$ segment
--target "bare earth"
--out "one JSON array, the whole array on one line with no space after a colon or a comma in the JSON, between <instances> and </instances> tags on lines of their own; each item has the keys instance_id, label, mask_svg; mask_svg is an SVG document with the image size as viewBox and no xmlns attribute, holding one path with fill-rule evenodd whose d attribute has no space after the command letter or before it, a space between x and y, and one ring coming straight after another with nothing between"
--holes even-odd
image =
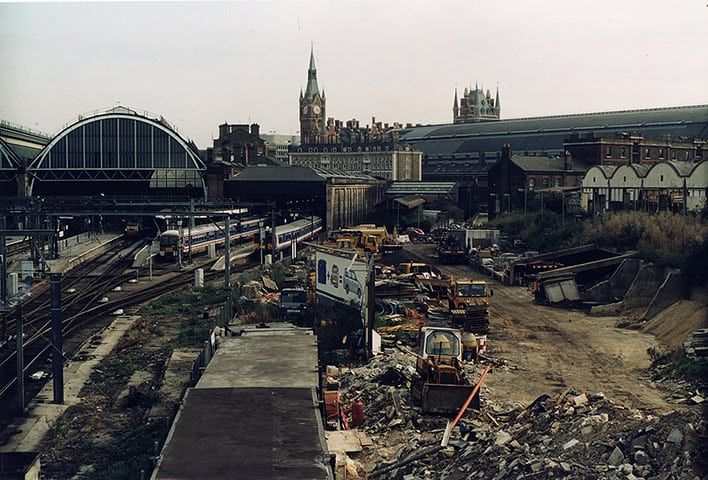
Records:
<instances>
[{"instance_id":1,"label":"bare earth","mask_svg":"<svg viewBox=\"0 0 708 480\"><path fill-rule=\"evenodd\" d=\"M486 382L499 402L527 404L542 394L559 393L569 388L588 393L602 392L615 402L646 410L654 410L658 413L676 410L676 405L667 404L659 390L640 378L640 373L650 365L647 349L657 344L653 336L633 330L614 328L617 317L591 317L582 312L536 305L530 293L524 287L509 287L494 282L490 311L490 333L488 337L488 355L494 358L507 360L510 364L517 366L518 370L497 368ZM490 280L465 265L438 265L442 272L459 277L472 277ZM434 248L429 245L414 245L407 248L414 254L436 264Z\"/></svg>"}]
</instances>

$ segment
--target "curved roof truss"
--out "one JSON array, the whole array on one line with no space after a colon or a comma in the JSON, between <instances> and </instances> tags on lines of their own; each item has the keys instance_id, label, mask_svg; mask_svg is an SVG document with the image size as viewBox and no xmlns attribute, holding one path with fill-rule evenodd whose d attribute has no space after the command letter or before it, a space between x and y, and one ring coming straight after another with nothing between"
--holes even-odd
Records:
<instances>
[{"instance_id":1,"label":"curved roof truss","mask_svg":"<svg viewBox=\"0 0 708 480\"><path fill-rule=\"evenodd\" d=\"M14 179L20 164L19 160L8 144L0 137L0 181L10 180Z\"/></svg>"},{"instance_id":2,"label":"curved roof truss","mask_svg":"<svg viewBox=\"0 0 708 480\"><path fill-rule=\"evenodd\" d=\"M166 174L172 178L181 178L193 184L195 179L200 180L206 168L199 158L195 148L163 121L146 117L125 108L121 108L80 120L64 129L42 150L28 168L34 181L148 181L156 174Z\"/></svg>"}]
</instances>

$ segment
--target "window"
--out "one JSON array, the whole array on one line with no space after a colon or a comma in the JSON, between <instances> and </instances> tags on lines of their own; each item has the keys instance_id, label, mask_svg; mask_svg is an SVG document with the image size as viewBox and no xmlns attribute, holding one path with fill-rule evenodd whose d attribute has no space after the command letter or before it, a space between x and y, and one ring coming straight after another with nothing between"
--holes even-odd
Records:
<instances>
[{"instance_id":1,"label":"window","mask_svg":"<svg viewBox=\"0 0 708 480\"><path fill-rule=\"evenodd\" d=\"M662 159L664 158L664 150L665 149L661 148L659 150L659 158Z\"/></svg>"},{"instance_id":2,"label":"window","mask_svg":"<svg viewBox=\"0 0 708 480\"><path fill-rule=\"evenodd\" d=\"M544 177L543 182L543 186L544 188L548 188L549 186L549 179L548 177Z\"/></svg>"},{"instance_id":3,"label":"window","mask_svg":"<svg viewBox=\"0 0 708 480\"><path fill-rule=\"evenodd\" d=\"M624 183L625 182L627 181L627 177L625 175L623 178Z\"/></svg>"},{"instance_id":4,"label":"window","mask_svg":"<svg viewBox=\"0 0 708 480\"><path fill-rule=\"evenodd\" d=\"M528 185L531 189L532 188L535 186L535 178L532 177L528 179Z\"/></svg>"},{"instance_id":5,"label":"window","mask_svg":"<svg viewBox=\"0 0 708 480\"><path fill-rule=\"evenodd\" d=\"M626 149L625 147L621 147L620 157L623 158L627 157L626 156Z\"/></svg>"},{"instance_id":6,"label":"window","mask_svg":"<svg viewBox=\"0 0 708 480\"><path fill-rule=\"evenodd\" d=\"M645 150L645 159L649 159L650 157L650 150L651 149L647 148Z\"/></svg>"},{"instance_id":7,"label":"window","mask_svg":"<svg viewBox=\"0 0 708 480\"><path fill-rule=\"evenodd\" d=\"M664 180L664 175L660 175L660 181L663 182Z\"/></svg>"},{"instance_id":8,"label":"window","mask_svg":"<svg viewBox=\"0 0 708 480\"><path fill-rule=\"evenodd\" d=\"M608 145L605 149L605 156L609 158L610 156L611 158L611 147L609 146Z\"/></svg>"}]
</instances>

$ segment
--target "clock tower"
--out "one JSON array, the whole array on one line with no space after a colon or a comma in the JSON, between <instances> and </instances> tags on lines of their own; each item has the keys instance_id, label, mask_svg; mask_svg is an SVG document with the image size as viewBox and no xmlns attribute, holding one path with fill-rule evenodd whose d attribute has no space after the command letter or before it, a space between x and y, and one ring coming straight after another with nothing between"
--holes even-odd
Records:
<instances>
[{"instance_id":1,"label":"clock tower","mask_svg":"<svg viewBox=\"0 0 708 480\"><path fill-rule=\"evenodd\" d=\"M324 91L320 92L318 87L316 70L313 50L311 48L311 53L308 74L308 80L305 92L300 91L299 106L300 126L301 144L315 143L319 143L319 138L324 132L325 121L326 117L325 108L326 101Z\"/></svg>"}]
</instances>

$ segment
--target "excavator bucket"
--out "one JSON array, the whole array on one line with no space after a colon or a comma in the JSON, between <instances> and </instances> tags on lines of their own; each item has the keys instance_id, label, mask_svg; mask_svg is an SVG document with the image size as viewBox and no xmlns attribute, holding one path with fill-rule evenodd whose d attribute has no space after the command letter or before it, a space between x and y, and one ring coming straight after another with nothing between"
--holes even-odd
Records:
<instances>
[{"instance_id":1,"label":"excavator bucket","mask_svg":"<svg viewBox=\"0 0 708 480\"><path fill-rule=\"evenodd\" d=\"M424 413L456 413L462 406L474 388L474 385L461 385L441 384L425 383L422 386L421 399L421 405ZM472 408L479 409L480 404L479 393L478 391L474 397L471 404Z\"/></svg>"}]
</instances>

